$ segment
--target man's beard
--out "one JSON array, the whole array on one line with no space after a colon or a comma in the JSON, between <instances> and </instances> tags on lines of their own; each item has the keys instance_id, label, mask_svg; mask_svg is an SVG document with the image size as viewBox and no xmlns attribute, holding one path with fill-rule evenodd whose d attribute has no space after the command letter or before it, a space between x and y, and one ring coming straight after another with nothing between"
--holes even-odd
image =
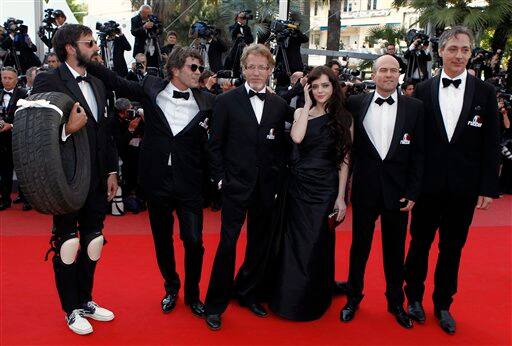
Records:
<instances>
[{"instance_id":1,"label":"man's beard","mask_svg":"<svg viewBox=\"0 0 512 346\"><path fill-rule=\"evenodd\" d=\"M78 66L85 67L86 67L87 64L91 62L90 57L88 58L84 55L82 53L78 47L77 46L76 53L77 53L76 56Z\"/></svg>"}]
</instances>

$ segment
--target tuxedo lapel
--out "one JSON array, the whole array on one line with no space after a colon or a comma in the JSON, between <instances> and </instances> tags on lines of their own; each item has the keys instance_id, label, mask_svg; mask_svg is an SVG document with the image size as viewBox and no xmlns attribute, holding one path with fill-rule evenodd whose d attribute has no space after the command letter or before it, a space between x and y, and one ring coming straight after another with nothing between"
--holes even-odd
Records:
<instances>
[{"instance_id":1,"label":"tuxedo lapel","mask_svg":"<svg viewBox=\"0 0 512 346\"><path fill-rule=\"evenodd\" d=\"M248 114L248 116L252 117L252 120L258 125L257 119L251 103L246 91L245 86L246 85L242 85L237 88L237 91L239 94L241 96L236 98L245 111L244 113Z\"/></svg>"},{"instance_id":2,"label":"tuxedo lapel","mask_svg":"<svg viewBox=\"0 0 512 346\"><path fill-rule=\"evenodd\" d=\"M271 113L272 106L273 100L273 96L270 95L272 94L267 93L264 103L264 104L261 121L260 120L260 124L262 124L270 117ZM251 107L252 109L252 104Z\"/></svg>"},{"instance_id":3,"label":"tuxedo lapel","mask_svg":"<svg viewBox=\"0 0 512 346\"><path fill-rule=\"evenodd\" d=\"M58 68L59 68L59 72L62 80L66 82L66 86L79 102L81 107L83 107L89 117L96 121L90 108L80 88L79 87L77 82L65 64L61 64Z\"/></svg>"},{"instance_id":4,"label":"tuxedo lapel","mask_svg":"<svg viewBox=\"0 0 512 346\"><path fill-rule=\"evenodd\" d=\"M358 121L358 125L360 129L360 133L362 133L364 137L364 139L371 150L372 154L376 157L380 159L381 159L379 154L373 143L370 138L364 126L364 118L365 118L369 108L372 100L374 96L374 92L366 94L361 105L361 111L360 116Z\"/></svg>"},{"instance_id":5,"label":"tuxedo lapel","mask_svg":"<svg viewBox=\"0 0 512 346\"><path fill-rule=\"evenodd\" d=\"M402 134L405 123L406 113L404 102L404 96L398 94L397 107L397 113L393 132L393 136L390 145L389 149L386 155L386 159L391 157L395 151L401 139Z\"/></svg>"},{"instance_id":6,"label":"tuxedo lapel","mask_svg":"<svg viewBox=\"0 0 512 346\"><path fill-rule=\"evenodd\" d=\"M190 89L192 90L192 94L199 108L199 111L190 122L186 125L184 129L175 136L179 136L181 134L185 133L196 125L199 126L197 123L199 119L203 116L205 111L208 109L205 97L201 91L197 89ZM205 126L207 126L206 123Z\"/></svg>"},{"instance_id":7,"label":"tuxedo lapel","mask_svg":"<svg viewBox=\"0 0 512 346\"><path fill-rule=\"evenodd\" d=\"M451 142L455 142L462 132L467 122L468 117L471 110L472 103L475 91L475 77L471 76L472 75L467 74L465 89L464 95L463 106L452 137Z\"/></svg>"},{"instance_id":8,"label":"tuxedo lapel","mask_svg":"<svg viewBox=\"0 0 512 346\"><path fill-rule=\"evenodd\" d=\"M433 114L441 137L445 143L448 143L448 138L446 129L444 125L443 116L440 107L439 100L439 96L440 76L438 75L432 79L430 87L431 89L431 97L433 108L434 114Z\"/></svg>"},{"instance_id":9,"label":"tuxedo lapel","mask_svg":"<svg viewBox=\"0 0 512 346\"><path fill-rule=\"evenodd\" d=\"M91 77L91 80L89 84L90 84L94 94L96 100L97 108L97 113L98 123L102 122L102 121L107 118L104 116L105 109L105 105L104 103L106 95L103 95L103 96L99 94L99 87L97 83L101 82Z\"/></svg>"}]
</instances>

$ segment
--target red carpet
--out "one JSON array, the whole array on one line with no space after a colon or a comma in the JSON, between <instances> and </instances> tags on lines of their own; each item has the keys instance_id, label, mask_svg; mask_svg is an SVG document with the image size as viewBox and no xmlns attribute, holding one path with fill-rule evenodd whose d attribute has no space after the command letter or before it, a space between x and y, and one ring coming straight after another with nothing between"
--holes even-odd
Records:
<instances>
[{"instance_id":1,"label":"red carpet","mask_svg":"<svg viewBox=\"0 0 512 346\"><path fill-rule=\"evenodd\" d=\"M111 323L92 322L95 333L84 337L73 334L66 326L54 285L51 263L42 261L48 244L51 221L50 217L31 212L22 213L17 206L11 210L0 212L1 258L0 345L218 345L277 345L512 345L511 332L511 259L512 196L495 201L490 211L477 213L462 258L459 286L452 312L457 321L457 335L450 336L441 331L434 318L430 298L432 291L432 265L429 272L425 304L428 322L424 325L417 325L411 330L402 329L386 311L380 239L377 232L366 275L365 298L356 319L347 325L338 321L338 312L345 302L345 297L336 298L325 316L318 321L307 323L290 322L273 316L261 320L233 303L223 317L223 329L219 332L209 332L203 321L193 316L185 307L181 298L175 311L167 315L161 313L159 303L163 293L162 281L157 267L146 213L107 219L105 233L109 241L97 270L94 300L114 310L117 318ZM206 212L205 220L205 257L201 289L204 296L218 239L219 213ZM337 231L337 279L345 279L348 268L348 251L350 244L350 220ZM179 272L183 273L183 251L178 236L175 240ZM239 242L238 263L242 261L245 238L243 233ZM435 263L437 249L433 246L431 263Z\"/></svg>"}]
</instances>

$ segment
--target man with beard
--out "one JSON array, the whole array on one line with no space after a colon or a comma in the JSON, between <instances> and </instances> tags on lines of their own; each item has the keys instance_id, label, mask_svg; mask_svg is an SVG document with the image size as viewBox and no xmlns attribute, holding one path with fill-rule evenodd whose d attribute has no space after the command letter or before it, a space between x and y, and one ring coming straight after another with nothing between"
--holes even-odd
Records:
<instances>
[{"instance_id":1,"label":"man with beard","mask_svg":"<svg viewBox=\"0 0 512 346\"><path fill-rule=\"evenodd\" d=\"M165 294L161 302L161 308L164 313L169 313L175 308L181 284L176 268L173 241L174 210L176 212L180 227L180 234L185 250L185 269L184 300L194 315L200 317L204 316L204 307L200 299L199 283L201 275L204 250L202 238L203 223L202 204L202 195L203 169L206 158L205 148L214 95L198 90L200 75L204 70L202 54L193 48L175 47L166 63L166 70L169 81L150 75L145 76L141 83L129 81L118 76L101 65L91 64L88 68L91 73L101 78L107 87L115 91L120 96L141 102L144 110L144 139L141 145L139 179L142 190L147 199L150 223L155 247L157 262L164 281Z\"/></svg>"},{"instance_id":2,"label":"man with beard","mask_svg":"<svg viewBox=\"0 0 512 346\"><path fill-rule=\"evenodd\" d=\"M107 210L107 200L112 200L117 190L117 180L118 160L112 138L108 131L109 119L105 111L106 101L106 91L102 82L87 73L85 66L99 49L90 29L82 25L69 24L60 28L54 36L53 45L59 60L63 62L59 67L38 75L34 81L33 93L60 92L67 94L76 102L72 109L67 122L62 128L61 145L63 151L69 146L73 146L74 134L85 126L88 138L91 162L90 187L84 206L78 211L53 217L53 234L51 240L53 255L53 266L57 288L62 307L66 314L66 320L70 329L77 334L89 334L94 330L85 317L100 321L111 321L115 315L110 311L101 307L92 300L92 292L95 268L104 244L104 238L102 233L103 223Z\"/></svg>"}]
</instances>

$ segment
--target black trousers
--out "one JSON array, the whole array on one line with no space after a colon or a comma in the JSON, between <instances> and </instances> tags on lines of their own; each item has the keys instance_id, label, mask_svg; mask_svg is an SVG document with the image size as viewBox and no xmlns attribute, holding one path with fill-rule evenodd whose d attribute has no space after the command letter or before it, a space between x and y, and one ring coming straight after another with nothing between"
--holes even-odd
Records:
<instances>
[{"instance_id":1,"label":"black trousers","mask_svg":"<svg viewBox=\"0 0 512 346\"><path fill-rule=\"evenodd\" d=\"M388 210L378 206L372 207L353 205L353 214L352 241L350 252L349 277L348 281L349 287L349 298L359 302L363 297L364 277L367 262L370 252L376 220L380 214L381 219L383 259L386 284L386 294L388 305L393 306L402 305L404 301L404 295L402 287L403 283L406 229L407 229L408 213L397 210Z\"/></svg>"},{"instance_id":2,"label":"black trousers","mask_svg":"<svg viewBox=\"0 0 512 346\"><path fill-rule=\"evenodd\" d=\"M1 203L11 203L11 195L13 184L13 172L14 168L13 164L12 149L10 146L0 148L1 163L0 166L0 193L2 198Z\"/></svg>"},{"instance_id":3,"label":"black trousers","mask_svg":"<svg viewBox=\"0 0 512 346\"><path fill-rule=\"evenodd\" d=\"M202 238L203 220L201 201L200 197L193 200L181 200L175 197L167 196L169 197L153 197L148 200L148 210L155 248L158 266L163 277L165 290L169 294L177 293L180 288L180 279L176 270L176 266L173 242L173 229L174 221L173 212L175 209L179 221L180 229L180 238L183 242L185 253L185 301L188 305L199 300L199 283L201 275L204 250Z\"/></svg>"},{"instance_id":4,"label":"black trousers","mask_svg":"<svg viewBox=\"0 0 512 346\"><path fill-rule=\"evenodd\" d=\"M94 279L94 275L97 262L90 259L87 253L87 247L91 240L102 235L103 224L107 210L107 193L105 188L93 187L89 192L84 206L77 212L61 215L55 215L53 218L54 227L51 242L55 254L52 260L54 270L56 285L63 310L68 314L75 309L80 308L82 304L92 300L92 292ZM61 245L67 240L78 237L78 233L80 236L80 249L77 258L73 264L65 264L61 259L59 254Z\"/></svg>"},{"instance_id":5,"label":"black trousers","mask_svg":"<svg viewBox=\"0 0 512 346\"><path fill-rule=\"evenodd\" d=\"M225 311L231 298L234 294L242 305L249 305L260 301L264 290L263 283L265 276L267 254L272 233L271 226L272 205L263 202L259 192L260 188L257 184L249 201L243 202L232 200L229 195L224 195L221 216L221 229L220 242L217 249L206 297L205 308L207 314L219 314ZM235 270L236 244L247 213L247 242L244 261L237 274L235 282L233 282Z\"/></svg>"},{"instance_id":6,"label":"black trousers","mask_svg":"<svg viewBox=\"0 0 512 346\"><path fill-rule=\"evenodd\" d=\"M406 284L405 291L409 302L417 301L422 302L425 289L424 283L427 275L429 250L439 228L439 253L435 271L433 299L435 308L444 310L449 308L453 300L453 296L457 291L457 279L462 249L465 245L477 200L477 196L455 196L447 194L436 196L422 196L413 208L410 231L411 235L411 241L405 264L405 280Z\"/></svg>"}]
</instances>

